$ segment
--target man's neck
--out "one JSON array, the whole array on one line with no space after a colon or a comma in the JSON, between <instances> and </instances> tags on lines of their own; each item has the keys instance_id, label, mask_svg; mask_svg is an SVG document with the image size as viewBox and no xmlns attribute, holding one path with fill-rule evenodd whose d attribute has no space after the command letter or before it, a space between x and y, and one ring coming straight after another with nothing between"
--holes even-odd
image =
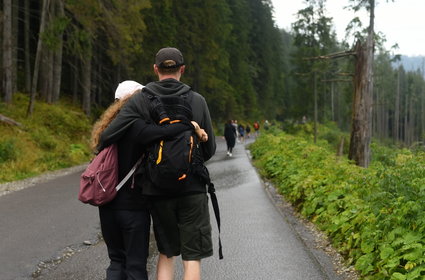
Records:
<instances>
[{"instance_id":1,"label":"man's neck","mask_svg":"<svg viewBox=\"0 0 425 280\"><path fill-rule=\"evenodd\" d=\"M178 81L180 81L180 77L176 75L170 75L166 74L164 75L160 75L159 78L160 81L167 79L174 79Z\"/></svg>"}]
</instances>

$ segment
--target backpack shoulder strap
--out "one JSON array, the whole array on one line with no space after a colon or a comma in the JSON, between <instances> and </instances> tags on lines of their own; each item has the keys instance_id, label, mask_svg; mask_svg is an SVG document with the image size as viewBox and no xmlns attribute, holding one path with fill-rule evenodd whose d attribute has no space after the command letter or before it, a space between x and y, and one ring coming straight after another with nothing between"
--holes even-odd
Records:
<instances>
[{"instance_id":1,"label":"backpack shoulder strap","mask_svg":"<svg viewBox=\"0 0 425 280\"><path fill-rule=\"evenodd\" d=\"M119 183L116 187L116 191L118 192L128 180L134 173L138 167L141 163L143 159L145 154L142 154L142 155L134 165L130 171L127 174ZM134 178L133 176L133 180L132 187L134 184Z\"/></svg>"}]
</instances>

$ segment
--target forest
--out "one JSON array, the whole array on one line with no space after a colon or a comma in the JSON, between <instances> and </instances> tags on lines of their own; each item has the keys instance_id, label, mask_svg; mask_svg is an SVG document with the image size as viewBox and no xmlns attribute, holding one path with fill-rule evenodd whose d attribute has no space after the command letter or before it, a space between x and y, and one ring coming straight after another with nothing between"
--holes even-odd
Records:
<instances>
[{"instance_id":1,"label":"forest","mask_svg":"<svg viewBox=\"0 0 425 280\"><path fill-rule=\"evenodd\" d=\"M368 25L354 17L347 29L347 40L338 41L333 26L332 18L328 17L324 8L325 0L305 0L306 7L298 12L296 21L290 30L278 29L273 18L273 7L270 0L115 0L3 0L1 11L1 74L2 104L12 104L15 93L23 93L29 97L27 117L33 113L35 103L42 101L53 105L63 98L69 99L94 121L113 100L113 93L118 83L123 80L132 79L144 84L156 79L152 67L157 50L165 46L175 46L182 51L187 66L183 81L205 97L216 125L230 119L298 122L303 116L321 123L334 122L344 131L349 131L352 125L355 66L355 42L367 39ZM374 43L371 124L371 134L378 139L410 146L422 142L425 135L425 94L424 67L406 70L396 49L384 49L385 35L377 32L373 34ZM365 8L370 1L351 0L353 10Z\"/></svg>"}]
</instances>

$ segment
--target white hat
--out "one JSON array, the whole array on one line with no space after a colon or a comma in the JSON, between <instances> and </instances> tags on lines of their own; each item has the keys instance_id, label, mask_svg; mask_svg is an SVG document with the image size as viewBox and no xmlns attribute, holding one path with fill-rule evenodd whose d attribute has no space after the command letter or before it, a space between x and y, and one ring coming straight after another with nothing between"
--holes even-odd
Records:
<instances>
[{"instance_id":1,"label":"white hat","mask_svg":"<svg viewBox=\"0 0 425 280\"><path fill-rule=\"evenodd\" d=\"M136 90L141 89L144 87L144 86L134 81L130 80L127 80L120 83L119 84L115 92L115 99L121 99L130 94L133 94Z\"/></svg>"}]
</instances>

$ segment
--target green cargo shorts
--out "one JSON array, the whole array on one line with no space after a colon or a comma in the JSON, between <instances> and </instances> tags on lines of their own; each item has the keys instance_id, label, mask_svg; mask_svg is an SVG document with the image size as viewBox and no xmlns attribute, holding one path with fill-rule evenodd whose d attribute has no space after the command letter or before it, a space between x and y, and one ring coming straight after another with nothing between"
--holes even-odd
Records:
<instances>
[{"instance_id":1,"label":"green cargo shorts","mask_svg":"<svg viewBox=\"0 0 425 280\"><path fill-rule=\"evenodd\" d=\"M183 260L199 260L213 255L213 249L211 237L211 228L208 203L208 197L206 193L202 193L178 197L158 199L151 200L151 210L154 228L155 238L159 252L169 257L181 255Z\"/></svg>"}]
</instances>

